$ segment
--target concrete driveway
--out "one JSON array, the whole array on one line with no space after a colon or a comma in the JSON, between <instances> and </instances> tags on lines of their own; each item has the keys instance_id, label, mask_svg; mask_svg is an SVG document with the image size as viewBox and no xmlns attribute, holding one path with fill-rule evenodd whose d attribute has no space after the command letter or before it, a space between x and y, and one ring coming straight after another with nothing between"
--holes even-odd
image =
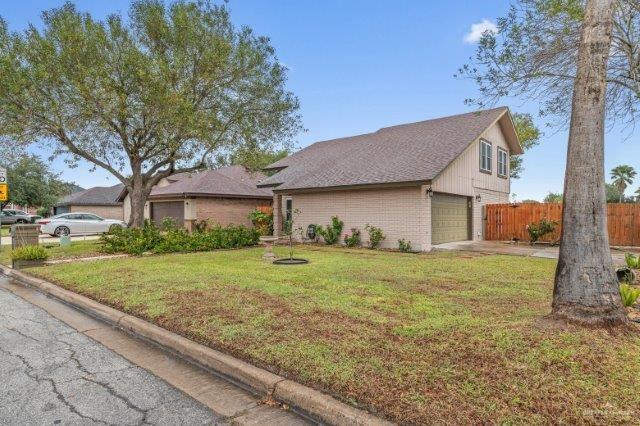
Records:
<instances>
[{"instance_id":1,"label":"concrete driveway","mask_svg":"<svg viewBox=\"0 0 640 426\"><path fill-rule=\"evenodd\" d=\"M461 241L441 244L433 246L433 250L471 251L492 254L500 254L537 257L552 259L558 259L559 253L559 246L539 245L532 246L527 243L516 244L498 241ZM625 251L612 248L611 252L613 260L616 265L623 265Z\"/></svg>"}]
</instances>

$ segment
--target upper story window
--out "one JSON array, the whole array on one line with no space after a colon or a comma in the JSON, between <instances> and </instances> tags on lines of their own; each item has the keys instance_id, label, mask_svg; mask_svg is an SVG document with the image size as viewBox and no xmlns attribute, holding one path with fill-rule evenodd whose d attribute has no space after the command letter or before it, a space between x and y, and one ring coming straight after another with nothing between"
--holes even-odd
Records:
<instances>
[{"instance_id":1,"label":"upper story window","mask_svg":"<svg viewBox=\"0 0 640 426\"><path fill-rule=\"evenodd\" d=\"M506 178L508 174L508 153L505 149L498 147L497 152L497 172L500 177Z\"/></svg>"},{"instance_id":2,"label":"upper story window","mask_svg":"<svg viewBox=\"0 0 640 426\"><path fill-rule=\"evenodd\" d=\"M480 172L491 173L492 171L492 145L490 142L480 139Z\"/></svg>"}]
</instances>

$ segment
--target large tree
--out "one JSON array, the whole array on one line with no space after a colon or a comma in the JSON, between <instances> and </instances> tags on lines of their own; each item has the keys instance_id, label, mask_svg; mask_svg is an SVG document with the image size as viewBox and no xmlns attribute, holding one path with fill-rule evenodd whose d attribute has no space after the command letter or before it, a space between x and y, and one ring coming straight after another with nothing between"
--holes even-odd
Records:
<instances>
[{"instance_id":1,"label":"large tree","mask_svg":"<svg viewBox=\"0 0 640 426\"><path fill-rule=\"evenodd\" d=\"M512 115L517 134L524 152L539 144L541 133L535 124L531 114L521 113L516 113ZM522 155L512 155L510 158L510 177L513 179L519 179L524 169Z\"/></svg>"},{"instance_id":2,"label":"large tree","mask_svg":"<svg viewBox=\"0 0 640 426\"><path fill-rule=\"evenodd\" d=\"M205 1L195 2L178 1L167 6L161 0L140 0L132 2L128 19L113 14L103 22L81 13L71 3L43 13L43 30L31 25L24 33L9 33L6 22L0 20L0 136L8 136L22 144L41 143L50 145L55 154L64 155L71 164L83 159L108 171L123 183L131 196L131 226L141 226L144 204L153 186L166 176L203 167L218 150L246 146L265 149L279 143L287 143L300 129L297 98L285 89L286 69L279 63L267 38L255 35L248 27L236 28L231 23L228 8Z\"/></svg>"},{"instance_id":3,"label":"large tree","mask_svg":"<svg viewBox=\"0 0 640 426\"><path fill-rule=\"evenodd\" d=\"M609 118L627 121L636 120L640 89L640 4L634 0L519 0L506 16L498 21L498 34L486 32L479 45L473 64L463 67L462 72L477 82L482 97L474 102L481 104L509 96L525 96L529 99L538 99L542 104L542 114L569 123L569 139L564 194L563 223L560 254L556 272L552 314L575 323L597 326L623 324L627 321L620 299L617 280L610 255L606 221L604 158L604 138L605 110Z\"/></svg>"}]
</instances>

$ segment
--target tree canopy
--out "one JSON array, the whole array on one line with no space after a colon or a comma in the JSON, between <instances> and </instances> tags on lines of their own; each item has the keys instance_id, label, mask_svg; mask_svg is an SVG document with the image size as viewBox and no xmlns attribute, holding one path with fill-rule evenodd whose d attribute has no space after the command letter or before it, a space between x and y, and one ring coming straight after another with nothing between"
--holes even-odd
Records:
<instances>
[{"instance_id":1,"label":"tree canopy","mask_svg":"<svg viewBox=\"0 0 640 426\"><path fill-rule=\"evenodd\" d=\"M42 29L33 25L21 33L10 33L6 22L0 20L0 135L20 144L40 143L51 147L56 155L63 155L71 165L82 158L108 171L123 183L131 196L133 226L142 225L144 201L152 188L160 179L174 173L201 168L219 150L253 146L263 150L288 144L301 128L298 99L286 89L286 69L278 60L268 38L255 35L250 28L233 26L227 7L206 1L165 3L159 0L136 0L131 3L128 20L115 13L102 22L80 12L70 3L43 13Z\"/></svg>"},{"instance_id":2,"label":"tree canopy","mask_svg":"<svg viewBox=\"0 0 640 426\"><path fill-rule=\"evenodd\" d=\"M541 133L535 124L533 118L530 114L520 113L515 113L513 116L513 120L520 143L525 152L535 146L539 144ZM519 179L523 170L523 160L522 155L510 155L510 177L513 179Z\"/></svg>"},{"instance_id":3,"label":"tree canopy","mask_svg":"<svg viewBox=\"0 0 640 426\"><path fill-rule=\"evenodd\" d=\"M624 198L624 194L627 186L632 184L634 179L637 173L632 166L626 165L620 165L615 167L611 170L610 174L612 181L612 185L617 189L619 196L619 202L622 202Z\"/></svg>"}]
</instances>

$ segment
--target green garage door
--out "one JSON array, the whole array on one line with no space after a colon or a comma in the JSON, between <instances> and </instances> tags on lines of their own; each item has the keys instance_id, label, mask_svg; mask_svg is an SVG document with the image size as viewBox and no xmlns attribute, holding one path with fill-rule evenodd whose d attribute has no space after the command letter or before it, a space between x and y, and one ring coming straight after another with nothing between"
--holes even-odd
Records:
<instances>
[{"instance_id":1,"label":"green garage door","mask_svg":"<svg viewBox=\"0 0 640 426\"><path fill-rule=\"evenodd\" d=\"M432 244L439 244L448 242L470 240L470 211L468 197L435 193L431 199L432 207Z\"/></svg>"}]
</instances>

